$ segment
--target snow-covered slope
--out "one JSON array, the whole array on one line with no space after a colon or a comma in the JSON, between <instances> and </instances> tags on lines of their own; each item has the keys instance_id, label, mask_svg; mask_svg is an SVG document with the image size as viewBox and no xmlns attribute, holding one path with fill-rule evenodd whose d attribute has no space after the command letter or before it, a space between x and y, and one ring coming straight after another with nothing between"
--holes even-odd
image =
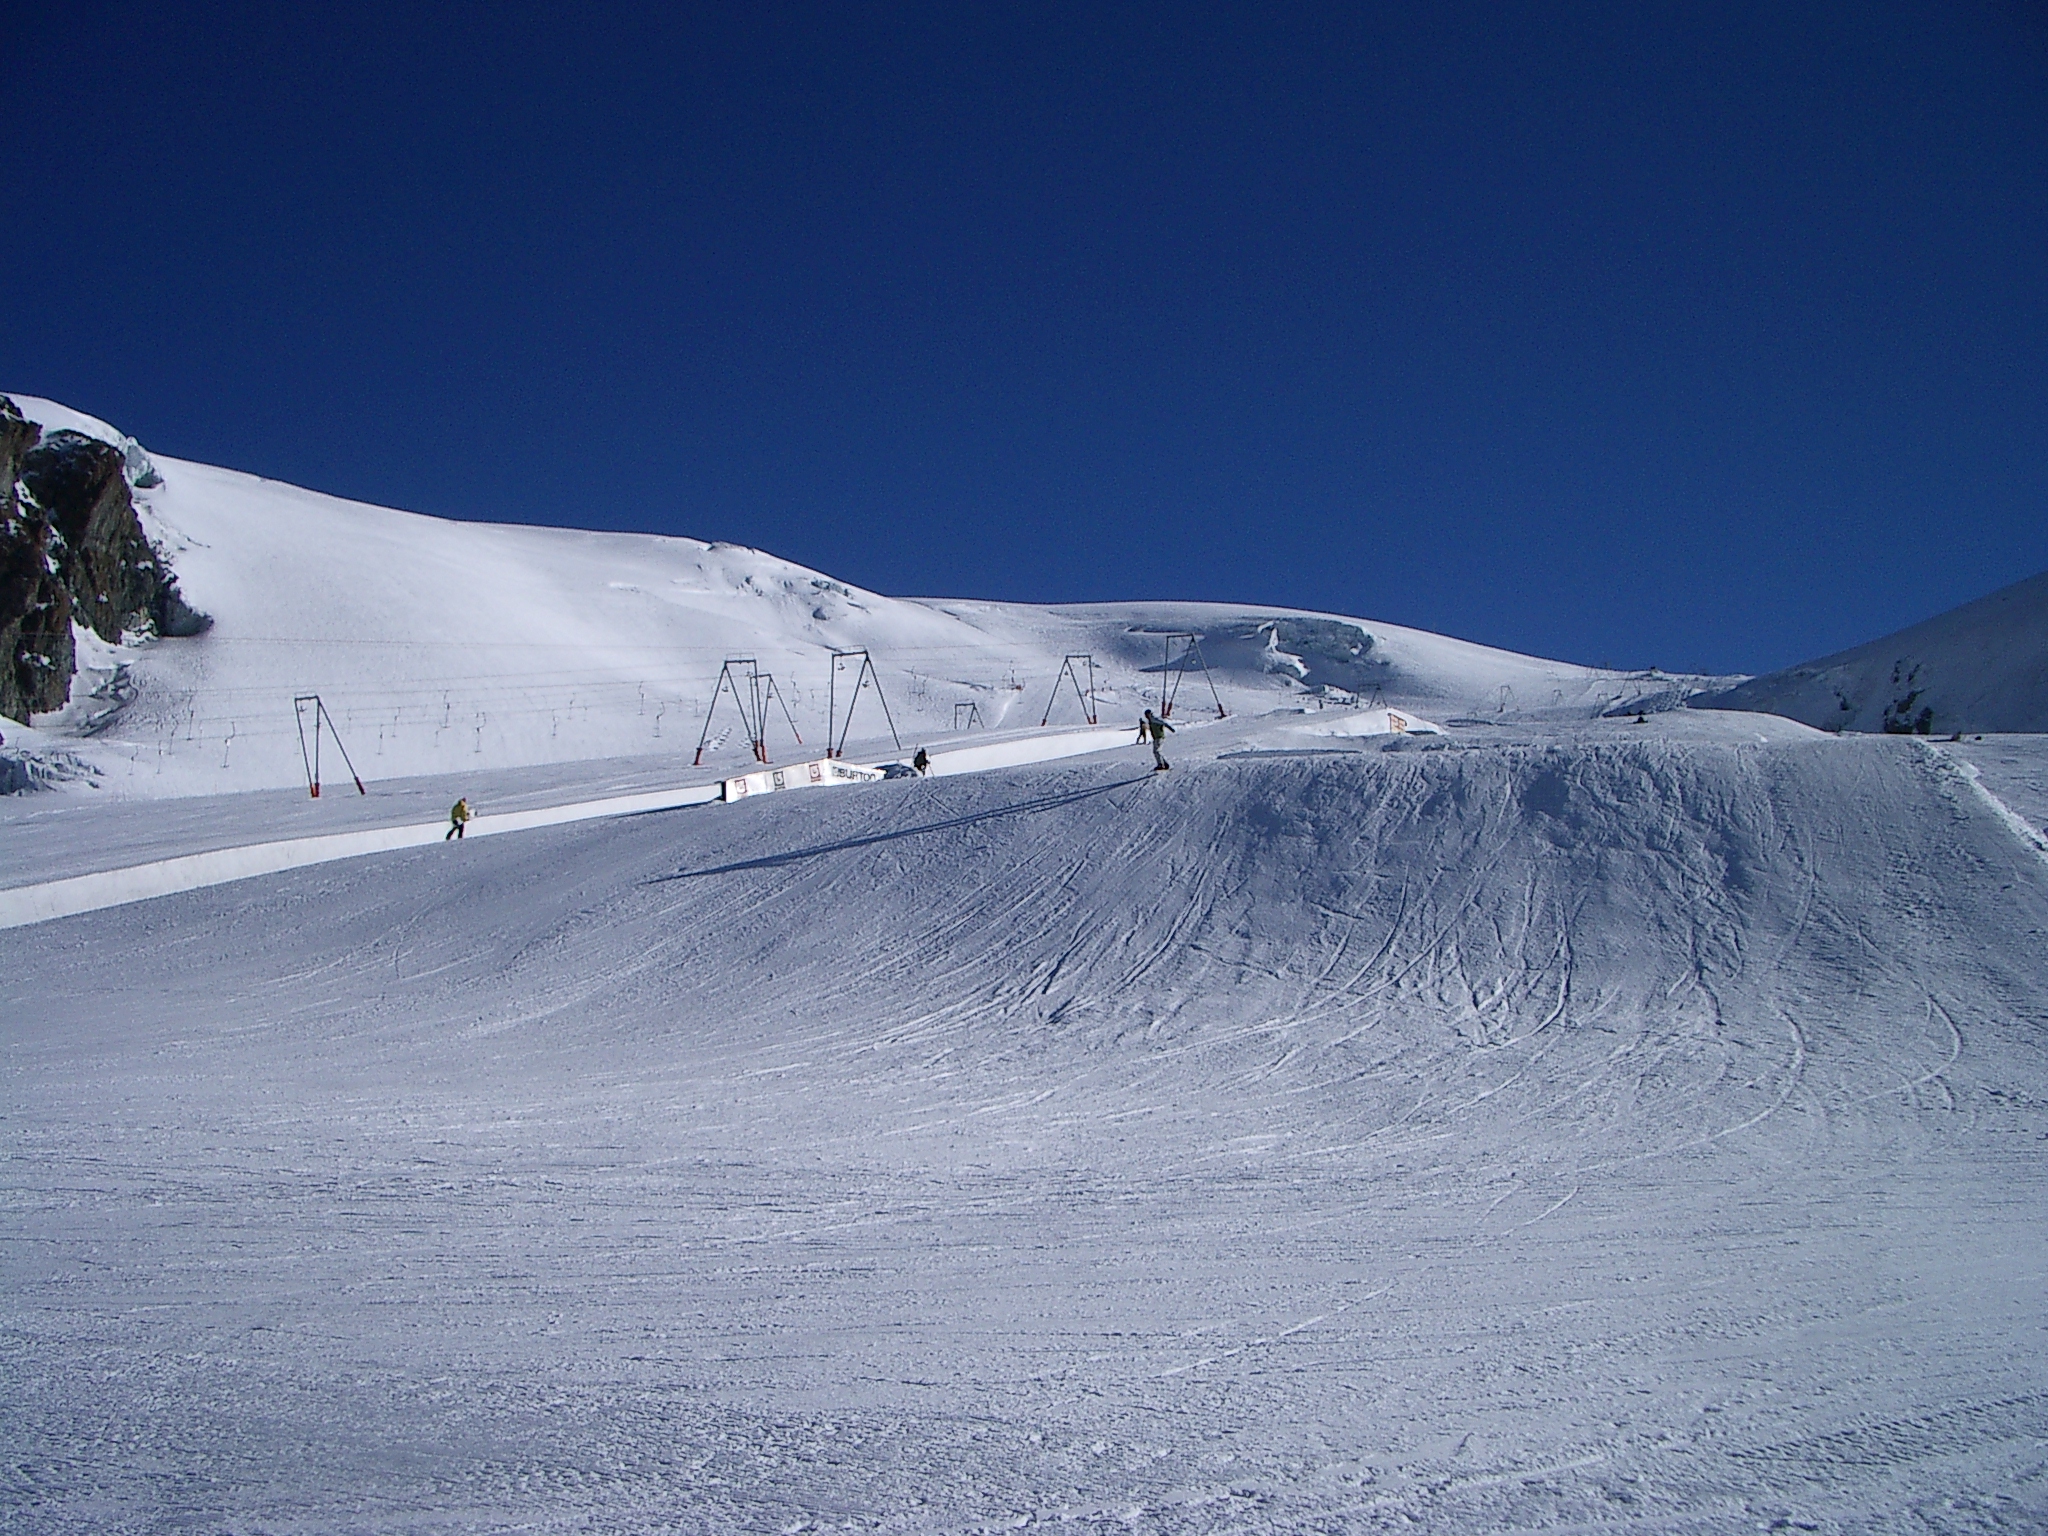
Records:
<instances>
[{"instance_id":1,"label":"snow-covered slope","mask_svg":"<svg viewBox=\"0 0 2048 1536\"><path fill-rule=\"evenodd\" d=\"M1141 1531L2017 1532L2047 1528L2048 866L1970 780L1969 745L1821 734L1765 716L1684 713L1352 743L1278 722L1180 734L1170 775L1131 755L675 812L395 853L0 934L0 1229L0 1397L9 1426L0 1525L25 1531ZM2010 741L1992 783L2037 779L2043 743ZM196 801L113 807L122 816L201 814Z\"/></svg>"},{"instance_id":2,"label":"snow-covered slope","mask_svg":"<svg viewBox=\"0 0 2048 1536\"><path fill-rule=\"evenodd\" d=\"M1751 680L1723 693L1692 699L1694 706L1771 712L1829 730L1927 732L2048 732L2048 571L1879 640Z\"/></svg>"},{"instance_id":3,"label":"snow-covered slope","mask_svg":"<svg viewBox=\"0 0 2048 1536\"><path fill-rule=\"evenodd\" d=\"M1826 734L1772 715L1668 710L1698 680L1605 675L1340 616L1176 604L1049 608L875 597L758 552L683 540L451 524L136 453L142 512L213 632L100 652L74 706L25 735L46 767L66 752L127 796L16 796L0 806L0 888L184 858L276 870L237 844L342 835L391 850L0 931L0 1420L0 1528L26 1531L1217 1531L1986 1532L2048 1529L2048 1047L2048 737L1969 743ZM772 669L815 750L832 647L871 646L907 741L939 741L970 704L984 726L931 777L569 823L563 798L673 804L719 661L740 653ZM1186 677L1166 774L1123 731L1081 737L1061 658L1091 653L1109 722L1157 700L1172 631L1198 630L1230 720ZM319 690L372 778L425 774L361 799L242 791L297 778L291 695ZM507 831L452 845L421 825L461 792ZM1035 763L1047 700L1067 743L1122 752ZM50 424L114 431L27 401Z\"/></svg>"},{"instance_id":4,"label":"snow-covered slope","mask_svg":"<svg viewBox=\"0 0 2048 1536\"><path fill-rule=\"evenodd\" d=\"M85 638L72 707L9 739L78 760L110 788L136 794L191 794L288 785L303 775L292 698L321 694L357 767L370 779L636 754L694 754L723 659L750 656L774 676L797 729L814 747L825 735L832 650L870 648L905 749L966 729L997 730L1081 722L1082 701L1059 677L1065 654L1092 654L1101 714L1119 724L1158 701L1173 631L1197 631L1222 703L1234 713L1356 696L1361 704L1421 706L1427 715L1585 716L1684 684L1547 662L1368 620L1219 605L1154 603L1056 607L882 598L756 550L689 539L454 522L341 500L235 472L159 456L142 460L162 481L135 491L146 530L171 554L185 597L217 621L205 636L111 649ZM45 400L13 396L30 419L128 444L115 428ZM740 762L746 740L727 701L707 763ZM895 750L871 693L855 720L855 739ZM1207 681L1195 672L1180 682L1181 711L1214 710ZM781 711L770 709L770 740L779 757L794 754ZM840 670L841 701L856 669Z\"/></svg>"}]
</instances>

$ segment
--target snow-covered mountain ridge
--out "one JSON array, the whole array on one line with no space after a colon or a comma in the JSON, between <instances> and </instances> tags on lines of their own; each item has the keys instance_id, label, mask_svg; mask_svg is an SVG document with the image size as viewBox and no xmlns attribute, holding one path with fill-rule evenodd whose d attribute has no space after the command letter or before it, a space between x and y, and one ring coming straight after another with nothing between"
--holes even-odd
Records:
<instances>
[{"instance_id":1,"label":"snow-covered mountain ridge","mask_svg":"<svg viewBox=\"0 0 2048 1536\"><path fill-rule=\"evenodd\" d=\"M1725 692L1694 699L1695 705L1775 713L1829 730L1879 731L1906 734L2048 731L2048 571L1880 639L1745 682Z\"/></svg>"},{"instance_id":2,"label":"snow-covered mountain ridge","mask_svg":"<svg viewBox=\"0 0 2048 1536\"><path fill-rule=\"evenodd\" d=\"M7 736L115 790L144 795L210 793L291 784L303 774L292 698L318 692L365 776L381 778L652 753L694 755L723 660L748 656L769 673L806 743L822 742L829 704L856 680L848 668L832 678L832 651L869 649L901 744L1082 719L1087 664L1077 661L1078 691L1060 673L1066 655L1092 656L1098 715L1122 723L1178 684L1181 712L1394 703L1437 715L1579 719L1642 701L1667 705L1716 680L1616 673L1533 658L1367 619L1238 605L1154 603L1053 606L882 597L758 550L696 539L459 522L352 502L229 470L148 454L113 426L43 399L13 396L25 416L46 428L97 435L148 468L133 477L136 508L151 538L171 557L184 594L216 621L204 636L108 646L83 633L70 706ZM742 761L745 741L730 710L714 726L707 765ZM886 754L896 747L872 695L864 697L853 736ZM1181 671L1182 633L1196 633L1210 673ZM779 756L795 752L780 714L771 711L769 737Z\"/></svg>"}]
</instances>

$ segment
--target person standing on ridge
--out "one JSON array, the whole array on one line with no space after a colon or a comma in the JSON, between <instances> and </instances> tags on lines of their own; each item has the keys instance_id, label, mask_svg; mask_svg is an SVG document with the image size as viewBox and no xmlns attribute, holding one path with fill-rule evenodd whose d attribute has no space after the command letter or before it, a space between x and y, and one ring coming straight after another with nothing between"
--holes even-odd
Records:
<instances>
[{"instance_id":1,"label":"person standing on ridge","mask_svg":"<svg viewBox=\"0 0 2048 1536\"><path fill-rule=\"evenodd\" d=\"M450 811L450 829L444 836L444 840L462 840L471 812L465 797L459 798Z\"/></svg>"},{"instance_id":2,"label":"person standing on ridge","mask_svg":"<svg viewBox=\"0 0 2048 1536\"><path fill-rule=\"evenodd\" d=\"M1155 771L1164 771L1170 766L1164 758L1162 747L1164 736L1175 729L1172 725L1148 708L1144 712L1138 728L1138 739L1141 744L1149 739L1155 761Z\"/></svg>"}]
</instances>

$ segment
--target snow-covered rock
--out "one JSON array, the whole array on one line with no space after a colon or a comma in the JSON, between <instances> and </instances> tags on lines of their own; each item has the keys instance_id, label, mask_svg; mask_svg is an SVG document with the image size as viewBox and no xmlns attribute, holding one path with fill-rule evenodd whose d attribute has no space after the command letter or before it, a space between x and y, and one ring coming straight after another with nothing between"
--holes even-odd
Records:
<instances>
[{"instance_id":1,"label":"snow-covered rock","mask_svg":"<svg viewBox=\"0 0 2048 1536\"><path fill-rule=\"evenodd\" d=\"M61 711L73 698L78 646L87 633L117 644L131 631L151 637L189 636L202 632L209 621L185 603L163 556L150 540L135 509L130 454L102 436L65 426L45 430L19 412L14 401L0 395L0 716L27 721L37 713Z\"/></svg>"},{"instance_id":2,"label":"snow-covered rock","mask_svg":"<svg viewBox=\"0 0 2048 1536\"><path fill-rule=\"evenodd\" d=\"M153 488L161 483L161 477L150 455L136 439L104 421L54 401L33 396L13 395L13 399L26 417L39 425L45 433L70 432L104 443L118 451L125 475L131 485L141 489Z\"/></svg>"}]
</instances>

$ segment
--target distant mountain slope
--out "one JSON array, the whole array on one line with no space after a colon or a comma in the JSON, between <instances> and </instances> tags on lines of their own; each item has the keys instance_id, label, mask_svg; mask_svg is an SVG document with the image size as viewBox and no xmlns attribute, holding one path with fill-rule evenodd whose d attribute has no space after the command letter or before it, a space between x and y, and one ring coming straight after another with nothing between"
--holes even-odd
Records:
<instances>
[{"instance_id":1,"label":"distant mountain slope","mask_svg":"<svg viewBox=\"0 0 2048 1536\"><path fill-rule=\"evenodd\" d=\"M1725 692L1693 699L1693 706L1770 712L1826 729L1931 733L2048 731L2048 571L1876 641L1751 680Z\"/></svg>"},{"instance_id":2,"label":"distant mountain slope","mask_svg":"<svg viewBox=\"0 0 2048 1536\"><path fill-rule=\"evenodd\" d=\"M1427 716L1584 718L1620 707L1667 707L1711 680L1620 674L1530 657L1375 621L1260 606L1155 602L1060 607L878 596L755 549L697 539L454 521L357 503L245 474L145 453L113 426L43 399L12 396L28 420L107 441L128 457L136 514L194 605L217 621L204 636L106 642L81 631L68 707L35 715L33 733L7 729L10 753L24 744L130 794L186 794L287 786L304 773L292 699L319 692L367 779L656 753L691 761L726 657L751 657L777 680L768 733L778 761L796 753L790 722L814 752L859 670L833 667L833 651L870 649L904 750L968 729L997 730L1080 723L1083 703L1061 666L1070 653L1084 689L1091 657L1100 718L1123 724L1160 699L1162 671L1196 633L1213 676L1177 673L1182 719L1222 703L1232 714L1347 702L1412 708ZM726 697L705 766L744 761L747 740ZM870 685L852 737L873 753L896 750Z\"/></svg>"}]
</instances>

